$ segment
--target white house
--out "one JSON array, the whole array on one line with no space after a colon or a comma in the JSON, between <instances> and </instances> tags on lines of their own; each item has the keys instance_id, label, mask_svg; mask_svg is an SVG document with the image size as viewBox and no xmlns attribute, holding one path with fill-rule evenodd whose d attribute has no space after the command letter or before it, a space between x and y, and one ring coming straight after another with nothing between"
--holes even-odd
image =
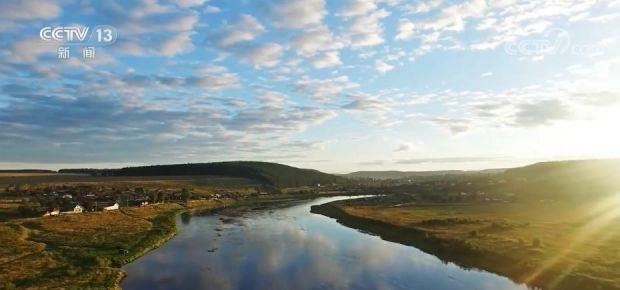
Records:
<instances>
[{"instance_id":1,"label":"white house","mask_svg":"<svg viewBox=\"0 0 620 290\"><path fill-rule=\"evenodd\" d=\"M74 213L82 213L84 211L84 207L83 207L80 205L76 205L73 210Z\"/></svg>"},{"instance_id":2,"label":"white house","mask_svg":"<svg viewBox=\"0 0 620 290\"><path fill-rule=\"evenodd\" d=\"M105 206L103 210L106 211L117 210L119 209L119 205L120 204L116 203L115 204L111 206L106 207Z\"/></svg>"},{"instance_id":3,"label":"white house","mask_svg":"<svg viewBox=\"0 0 620 290\"><path fill-rule=\"evenodd\" d=\"M42 216L59 216L60 214L60 210L58 209L53 209L52 211L48 211Z\"/></svg>"}]
</instances>

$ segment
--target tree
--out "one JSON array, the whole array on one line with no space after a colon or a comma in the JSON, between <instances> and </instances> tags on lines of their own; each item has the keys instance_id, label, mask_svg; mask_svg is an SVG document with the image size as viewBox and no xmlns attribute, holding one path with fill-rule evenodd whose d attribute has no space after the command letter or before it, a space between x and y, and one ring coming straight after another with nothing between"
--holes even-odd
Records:
<instances>
[{"instance_id":1,"label":"tree","mask_svg":"<svg viewBox=\"0 0 620 290\"><path fill-rule=\"evenodd\" d=\"M160 192L159 193L159 199L162 203L166 203L165 202L168 197L168 193L166 191L162 191Z\"/></svg>"},{"instance_id":2,"label":"tree","mask_svg":"<svg viewBox=\"0 0 620 290\"><path fill-rule=\"evenodd\" d=\"M181 199L186 202L190 200L192 196L192 192L186 188L183 188L181 192Z\"/></svg>"},{"instance_id":3,"label":"tree","mask_svg":"<svg viewBox=\"0 0 620 290\"><path fill-rule=\"evenodd\" d=\"M18 211L21 216L26 217L34 216L38 214L37 208L30 204L22 203L17 209Z\"/></svg>"},{"instance_id":4,"label":"tree","mask_svg":"<svg viewBox=\"0 0 620 290\"><path fill-rule=\"evenodd\" d=\"M156 203L158 200L158 193L157 191L153 191L152 193L151 191L151 196L152 200L151 201L152 203Z\"/></svg>"}]
</instances>

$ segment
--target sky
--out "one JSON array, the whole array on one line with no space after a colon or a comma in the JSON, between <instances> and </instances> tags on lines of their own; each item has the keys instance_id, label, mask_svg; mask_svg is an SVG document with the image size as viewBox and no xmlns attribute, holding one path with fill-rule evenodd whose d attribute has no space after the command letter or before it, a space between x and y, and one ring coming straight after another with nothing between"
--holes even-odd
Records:
<instances>
[{"instance_id":1,"label":"sky","mask_svg":"<svg viewBox=\"0 0 620 290\"><path fill-rule=\"evenodd\" d=\"M360 170L412 170L475 169L509 167L553 159L620 158L620 0L502 0L428 1L394 0L231 0L54 1L0 0L0 169L33 168L117 167L139 165L242 160L269 161L340 174ZM39 31L44 27L89 27L91 34L99 24L115 28L118 35L113 44L96 46L94 59L84 59L80 45L71 45L71 57L60 59L58 48L69 44L41 40Z\"/></svg>"}]
</instances>

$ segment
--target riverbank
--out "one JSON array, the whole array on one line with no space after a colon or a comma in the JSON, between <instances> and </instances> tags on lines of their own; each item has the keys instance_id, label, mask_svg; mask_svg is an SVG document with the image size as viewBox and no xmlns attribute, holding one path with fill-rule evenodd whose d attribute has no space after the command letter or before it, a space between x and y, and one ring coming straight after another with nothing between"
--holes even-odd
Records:
<instances>
[{"instance_id":1,"label":"riverbank","mask_svg":"<svg viewBox=\"0 0 620 290\"><path fill-rule=\"evenodd\" d=\"M485 212L479 208L469 209L467 205L453 205L448 208L438 205L422 206L418 205L398 206L375 203L369 200L336 202L312 207L312 212L333 218L343 225L377 235L386 240L412 246L437 257L446 262L452 262L462 267L480 269L507 277L518 283L525 283L533 287L548 289L576 290L581 289L620 289L617 273L617 244L613 242L619 236L615 230L613 238L607 235L604 246L599 239L591 245L575 248L564 240L566 228L547 222L546 231L552 236L556 236L555 241L550 237L525 239L541 233L537 230L538 224L510 219L500 215L476 215L472 213ZM600 252L595 252L592 247L597 247Z\"/></svg>"},{"instance_id":2,"label":"riverbank","mask_svg":"<svg viewBox=\"0 0 620 290\"><path fill-rule=\"evenodd\" d=\"M44 217L13 220L0 224L0 241L3 246L0 251L0 289L96 288L103 289L119 289L120 283L125 275L121 268L125 264L129 263L164 244L177 234L176 216L184 213L188 214L205 211L211 212L224 210L234 214L240 214L245 211L263 207L269 204L283 203L312 197L305 196L275 195L237 199L202 200L185 203L171 203L140 207L121 208L119 211L61 215L57 217Z\"/></svg>"}]
</instances>

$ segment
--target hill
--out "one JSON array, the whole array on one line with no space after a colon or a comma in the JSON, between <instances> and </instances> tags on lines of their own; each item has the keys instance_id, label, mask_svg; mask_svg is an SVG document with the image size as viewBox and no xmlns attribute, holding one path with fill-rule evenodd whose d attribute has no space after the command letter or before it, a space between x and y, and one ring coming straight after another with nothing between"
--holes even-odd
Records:
<instances>
[{"instance_id":1,"label":"hill","mask_svg":"<svg viewBox=\"0 0 620 290\"><path fill-rule=\"evenodd\" d=\"M563 198L586 199L593 198L620 193L620 159L610 159L606 160L582 160L564 161L542 162L518 168L506 170L504 176L508 181L507 185L511 191L518 192L525 196L556 198Z\"/></svg>"},{"instance_id":2,"label":"hill","mask_svg":"<svg viewBox=\"0 0 620 290\"><path fill-rule=\"evenodd\" d=\"M17 170L0 170L0 173L19 173L23 174L30 173L56 173L56 172L51 170L35 169L21 169Z\"/></svg>"},{"instance_id":3,"label":"hill","mask_svg":"<svg viewBox=\"0 0 620 290\"><path fill-rule=\"evenodd\" d=\"M310 169L303 169L276 163L245 161L232 161L230 162L200 163L190 164L158 165L152 166L130 167L114 170L112 175L119 176L159 176L182 175L215 175L248 178L262 182L273 186L286 187L336 183L344 180L337 176Z\"/></svg>"},{"instance_id":4,"label":"hill","mask_svg":"<svg viewBox=\"0 0 620 290\"><path fill-rule=\"evenodd\" d=\"M486 169L488 170L474 171L452 170L430 171L359 171L347 174L341 175L344 177L353 179L360 178L383 179L393 179L416 178L420 178L437 177L458 175L473 174L479 173L482 174L486 174L501 173L506 169Z\"/></svg>"}]
</instances>

